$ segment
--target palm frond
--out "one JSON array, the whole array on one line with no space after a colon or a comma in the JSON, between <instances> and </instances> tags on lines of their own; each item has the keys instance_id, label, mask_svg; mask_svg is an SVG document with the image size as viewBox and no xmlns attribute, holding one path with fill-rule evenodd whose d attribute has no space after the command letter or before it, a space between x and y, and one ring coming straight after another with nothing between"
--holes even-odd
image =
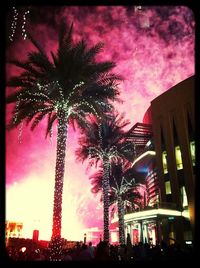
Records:
<instances>
[{"instance_id":1,"label":"palm frond","mask_svg":"<svg viewBox=\"0 0 200 268\"><path fill-rule=\"evenodd\" d=\"M33 118L38 111L40 108L41 110L41 106L31 106L31 105L27 103L27 104L22 103L20 104L22 108L21 109L19 108L13 110L13 116L10 121L7 125L7 129L9 130L14 128L16 127L24 120L28 117L29 118ZM43 109L43 106L42 107Z\"/></svg>"},{"instance_id":2,"label":"palm frond","mask_svg":"<svg viewBox=\"0 0 200 268\"><path fill-rule=\"evenodd\" d=\"M51 54L55 67L58 67L58 59L56 55L51 51Z\"/></svg>"},{"instance_id":3,"label":"palm frond","mask_svg":"<svg viewBox=\"0 0 200 268\"><path fill-rule=\"evenodd\" d=\"M85 53L86 45L84 41L82 40L78 42L72 49L73 56L77 59L77 61L83 60L83 57Z\"/></svg>"},{"instance_id":4,"label":"palm frond","mask_svg":"<svg viewBox=\"0 0 200 268\"><path fill-rule=\"evenodd\" d=\"M56 55L51 51L52 62L48 57L41 44L28 32L28 37L36 48L38 50L29 52L25 61L15 60L8 61L12 64L23 69L22 73L18 76L14 76L8 81L7 85L16 88L16 92L10 94L6 100L7 103L19 103L18 110L17 121L15 116L16 110L13 114L15 123L10 124L13 126L19 124L20 120L25 120L27 124L33 120L32 129L34 129L38 122L43 119L43 112L41 104L47 108L45 114L49 115L48 125L46 135L47 136L51 129L57 117L57 108L71 107L74 111L69 115L68 122L79 125L82 129L87 125L89 136L92 137L93 124L86 125L88 120L92 115L99 117L99 121L103 118L109 121L113 105L109 102L118 98L119 93L117 84L120 80L119 76L110 72L117 65L110 61L96 62L96 55L102 51L103 43L101 42L88 49L85 41L81 40L76 43L73 42L72 34L73 32L73 24L68 28L64 22L60 26L58 37L58 47ZM95 141L94 133L92 140L87 139L87 144L98 146L98 141ZM95 135L98 134L98 123L95 127ZM84 86L76 86L83 82ZM100 161L97 156L96 163ZM63 103L59 107L59 102Z\"/></svg>"},{"instance_id":5,"label":"palm frond","mask_svg":"<svg viewBox=\"0 0 200 268\"><path fill-rule=\"evenodd\" d=\"M59 37L59 44L57 52L59 63L63 62L63 61L69 53L70 49L71 49L73 44L72 40L73 24L73 22L71 25L67 33L67 27L65 23L63 21L60 26Z\"/></svg>"},{"instance_id":6,"label":"palm frond","mask_svg":"<svg viewBox=\"0 0 200 268\"><path fill-rule=\"evenodd\" d=\"M32 35L30 32L27 32L27 36L28 38L32 43L38 50L38 51L46 57L46 55L42 47Z\"/></svg>"},{"instance_id":7,"label":"palm frond","mask_svg":"<svg viewBox=\"0 0 200 268\"><path fill-rule=\"evenodd\" d=\"M102 49L104 46L103 42L100 42L98 43L87 51L86 52L84 56L85 60L87 63L91 63L94 59L94 58L98 53L102 51Z\"/></svg>"},{"instance_id":8,"label":"palm frond","mask_svg":"<svg viewBox=\"0 0 200 268\"><path fill-rule=\"evenodd\" d=\"M52 128L53 124L57 118L57 115L54 113L49 113L47 126L45 138L47 138L48 135L50 135Z\"/></svg>"},{"instance_id":9,"label":"palm frond","mask_svg":"<svg viewBox=\"0 0 200 268\"><path fill-rule=\"evenodd\" d=\"M98 171L91 175L90 175L89 179L91 182L92 187L91 189L92 193L97 193L101 191L102 189L102 185L103 171L104 170L100 169Z\"/></svg>"},{"instance_id":10,"label":"palm frond","mask_svg":"<svg viewBox=\"0 0 200 268\"><path fill-rule=\"evenodd\" d=\"M30 74L30 75L32 74L36 76L40 76L42 74L32 66L31 66L29 62L26 61L26 62L21 61L17 60L10 60L6 63L12 64L23 69L27 70Z\"/></svg>"},{"instance_id":11,"label":"palm frond","mask_svg":"<svg viewBox=\"0 0 200 268\"><path fill-rule=\"evenodd\" d=\"M59 40L59 46L62 46L62 43L65 47L67 51L70 47L71 49L72 43L72 39L73 27L73 23L71 23L70 27L68 28L70 29L68 29L66 24L64 23L63 22L63 26L65 29L63 32L64 34L62 40L60 37ZM62 33L62 28L61 27L61 31Z\"/></svg>"},{"instance_id":12,"label":"palm frond","mask_svg":"<svg viewBox=\"0 0 200 268\"><path fill-rule=\"evenodd\" d=\"M26 72L25 72L19 77L11 77L13 78L9 80L6 84L6 86L11 87L30 87L34 86L35 80L35 79L31 77L30 73Z\"/></svg>"},{"instance_id":13,"label":"palm frond","mask_svg":"<svg viewBox=\"0 0 200 268\"><path fill-rule=\"evenodd\" d=\"M44 112L40 112L36 117L33 122L31 126L31 127L32 132L35 128L45 116L48 112L49 111L42 111Z\"/></svg>"},{"instance_id":14,"label":"palm frond","mask_svg":"<svg viewBox=\"0 0 200 268\"><path fill-rule=\"evenodd\" d=\"M46 72L49 76L54 75L55 70L53 64L49 61L47 57L46 58L43 54L36 52L30 52L28 55L29 60L29 64L30 64L38 68L43 72Z\"/></svg>"}]
</instances>

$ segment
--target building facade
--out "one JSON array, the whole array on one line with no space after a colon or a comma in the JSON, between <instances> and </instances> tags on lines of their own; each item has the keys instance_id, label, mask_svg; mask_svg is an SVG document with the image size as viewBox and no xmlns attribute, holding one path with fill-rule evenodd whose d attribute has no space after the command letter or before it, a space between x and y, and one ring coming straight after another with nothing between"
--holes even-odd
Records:
<instances>
[{"instance_id":1,"label":"building facade","mask_svg":"<svg viewBox=\"0 0 200 268\"><path fill-rule=\"evenodd\" d=\"M153 137L156 154L156 160L157 172L159 180L159 185L161 202L166 202L176 204L176 209L182 212L185 217L180 217L175 224L176 224L176 238L182 242L182 240L192 239L194 235L195 207L194 197L195 189L195 134L194 95L194 77L190 77L175 86L152 101L150 110L152 122Z\"/></svg>"},{"instance_id":2,"label":"building facade","mask_svg":"<svg viewBox=\"0 0 200 268\"><path fill-rule=\"evenodd\" d=\"M189 240L193 240L194 234L195 206L194 202L195 182L195 138L194 105L194 77L191 77L176 85L153 100L143 119L143 123L139 123L143 128L138 136L133 134L131 138L138 148L132 166L138 176L143 177L143 181L146 188L143 202L144 206L138 211L131 211L125 215L125 229L126 237L129 232L133 244L140 242L146 242L154 244L159 243L163 240L170 244L176 241L182 245ZM117 223L116 215L112 220L112 225Z\"/></svg>"},{"instance_id":3,"label":"building facade","mask_svg":"<svg viewBox=\"0 0 200 268\"><path fill-rule=\"evenodd\" d=\"M10 221L6 221L5 225L6 235L6 239L15 237L17 238L21 238L22 236L23 223L19 222Z\"/></svg>"}]
</instances>

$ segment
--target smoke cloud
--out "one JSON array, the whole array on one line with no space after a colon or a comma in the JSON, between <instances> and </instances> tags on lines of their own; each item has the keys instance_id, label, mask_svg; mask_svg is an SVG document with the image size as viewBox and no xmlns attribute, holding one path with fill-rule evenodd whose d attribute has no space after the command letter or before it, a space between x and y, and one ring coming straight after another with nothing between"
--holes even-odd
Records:
<instances>
[{"instance_id":1,"label":"smoke cloud","mask_svg":"<svg viewBox=\"0 0 200 268\"><path fill-rule=\"evenodd\" d=\"M59 26L62 21L66 21L69 26L73 23L74 29L74 42L84 39L89 47L99 42L104 42L104 51L97 56L97 61L110 60L116 62L115 73L123 76L124 80L119 86L123 103L116 105L117 111L126 113L126 118L130 120L130 127L137 122L141 122L145 112L153 99L176 84L194 74L194 31L195 23L192 11L184 6L161 6L146 6L142 7L130 6L71 6L49 7L30 7L30 12L27 16L26 29L38 39L49 56L51 51L57 51L57 35ZM45 221L45 212L52 208L53 199L46 194L46 187L53 184L54 179L56 150L56 125L53 131L53 137L51 142L44 139L46 123L45 121L32 132L27 127L6 132L6 190L14 195L8 195L6 200L8 220L15 220L14 207L14 201L21 197L24 201L20 203L21 208L25 207L32 207L35 201L42 204L48 198L45 206L39 206L34 212L35 219L40 221L40 229L44 231L44 224L50 237L52 225L52 219ZM76 162L74 152L78 145L77 140L80 132L74 132L70 126L68 136L66 152L66 170L64 186L63 207L63 226L67 226L70 220L71 224L63 234L67 238L72 232L71 228L79 229L80 233L84 233L84 228L95 227L102 227L102 208L99 204L99 197L94 197L90 191L91 186L88 177L94 170L86 170L87 163L83 164ZM29 41L22 38L21 29L25 7L18 7L19 17L13 43L8 38L6 55L7 59L26 59L28 51L35 49ZM43 187L43 196L36 193L30 198L26 195L21 195L21 191L12 191L13 187L26 187L27 192L31 192L32 182L37 182L38 192ZM20 73L19 69L8 64L6 68L6 75L8 79L12 75ZM10 33L13 16L12 10L9 10L7 20L7 37ZM8 121L12 109L12 105L7 105L6 116ZM26 210L21 209L22 213L21 218L26 222L25 216ZM6 88L6 95L14 89ZM19 143L19 131L23 132ZM30 227L29 236L31 236L32 227Z\"/></svg>"}]
</instances>

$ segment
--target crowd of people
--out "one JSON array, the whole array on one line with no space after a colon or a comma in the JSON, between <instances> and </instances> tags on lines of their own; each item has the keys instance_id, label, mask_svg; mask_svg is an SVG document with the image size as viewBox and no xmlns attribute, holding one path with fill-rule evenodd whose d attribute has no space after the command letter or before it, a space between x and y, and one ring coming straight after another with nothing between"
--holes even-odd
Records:
<instances>
[{"instance_id":1,"label":"crowd of people","mask_svg":"<svg viewBox=\"0 0 200 268\"><path fill-rule=\"evenodd\" d=\"M104 241L100 241L96 246L93 246L91 242L87 243L83 243L77 242L76 246L72 248L63 249L61 257L61 261L128 261L132 262L136 261L171 260L190 260L193 255L193 250L192 246L188 246L181 248L179 244L173 243L175 244L168 245L163 241L161 244L153 245L146 243L139 242L138 244L134 245L113 245L108 243ZM50 261L50 252L48 248L45 248L33 250L23 249L18 250L11 248L13 249L8 249L8 254L11 259L17 261Z\"/></svg>"}]
</instances>

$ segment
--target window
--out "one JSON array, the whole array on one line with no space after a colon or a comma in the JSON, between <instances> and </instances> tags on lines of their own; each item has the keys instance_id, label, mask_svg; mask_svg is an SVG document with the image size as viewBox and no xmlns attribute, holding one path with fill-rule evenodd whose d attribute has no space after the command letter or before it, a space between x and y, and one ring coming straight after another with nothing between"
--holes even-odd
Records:
<instances>
[{"instance_id":1,"label":"window","mask_svg":"<svg viewBox=\"0 0 200 268\"><path fill-rule=\"evenodd\" d=\"M192 162L192 165L195 166L195 141L191 141L190 144L190 150Z\"/></svg>"},{"instance_id":2,"label":"window","mask_svg":"<svg viewBox=\"0 0 200 268\"><path fill-rule=\"evenodd\" d=\"M189 207L188 206L188 201L185 189L185 186L182 186L181 189L181 196L182 204L183 208Z\"/></svg>"},{"instance_id":3,"label":"window","mask_svg":"<svg viewBox=\"0 0 200 268\"><path fill-rule=\"evenodd\" d=\"M180 147L181 146L176 146L175 149L175 154L176 160L177 170L183 169L182 158Z\"/></svg>"},{"instance_id":4,"label":"window","mask_svg":"<svg viewBox=\"0 0 200 268\"><path fill-rule=\"evenodd\" d=\"M170 181L166 181L165 184L165 189L166 195L172 194L171 193L171 186Z\"/></svg>"},{"instance_id":5,"label":"window","mask_svg":"<svg viewBox=\"0 0 200 268\"><path fill-rule=\"evenodd\" d=\"M151 140L150 140L146 143L146 147L147 147L151 145Z\"/></svg>"},{"instance_id":6,"label":"window","mask_svg":"<svg viewBox=\"0 0 200 268\"><path fill-rule=\"evenodd\" d=\"M166 151L163 151L162 155L163 169L164 174L167 174L168 173L167 160L167 155Z\"/></svg>"}]
</instances>

